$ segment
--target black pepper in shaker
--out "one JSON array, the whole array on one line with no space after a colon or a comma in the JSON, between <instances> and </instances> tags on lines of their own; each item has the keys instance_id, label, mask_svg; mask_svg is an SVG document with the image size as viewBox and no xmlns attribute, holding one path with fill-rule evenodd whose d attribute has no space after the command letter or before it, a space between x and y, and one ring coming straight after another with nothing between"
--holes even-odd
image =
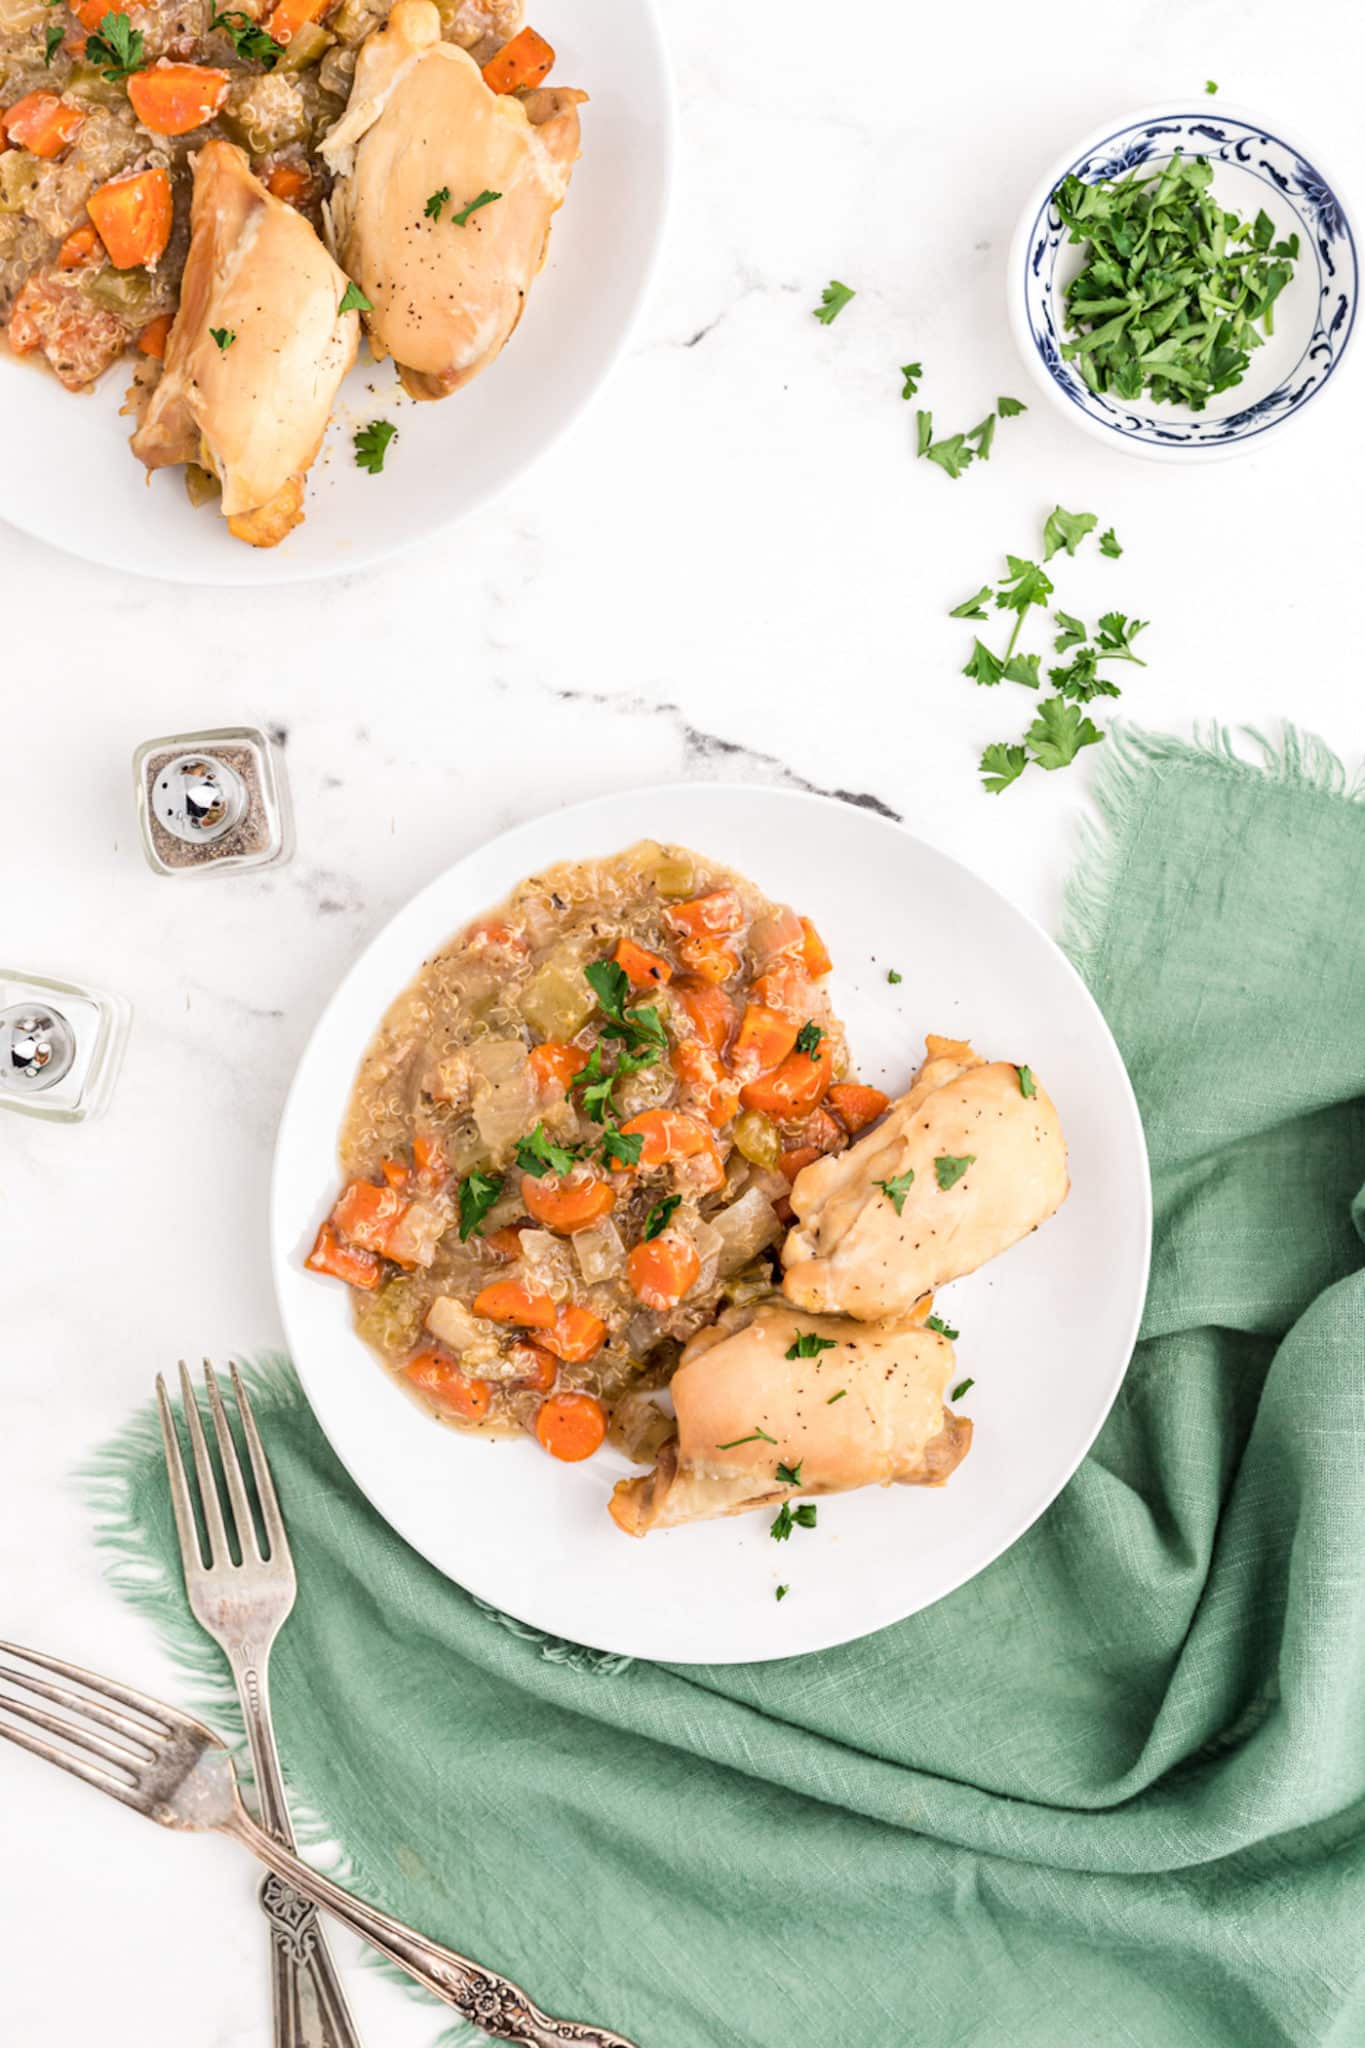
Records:
<instances>
[{"instance_id":1,"label":"black pepper in shaker","mask_svg":"<svg viewBox=\"0 0 1365 2048\"><path fill-rule=\"evenodd\" d=\"M143 848L154 872L163 875L260 868L287 860L292 852L292 831L287 784L282 756L267 734L253 726L179 735L146 742L134 753L134 773Z\"/></svg>"}]
</instances>

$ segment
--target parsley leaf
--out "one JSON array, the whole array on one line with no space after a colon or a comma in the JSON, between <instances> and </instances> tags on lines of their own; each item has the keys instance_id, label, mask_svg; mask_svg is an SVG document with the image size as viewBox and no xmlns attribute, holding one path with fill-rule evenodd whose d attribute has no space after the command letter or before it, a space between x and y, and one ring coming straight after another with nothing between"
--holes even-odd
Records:
<instances>
[{"instance_id":1,"label":"parsley leaf","mask_svg":"<svg viewBox=\"0 0 1365 2048\"><path fill-rule=\"evenodd\" d=\"M230 9L210 14L209 29L222 29L229 37L238 55L248 61L261 61L268 69L273 68L284 54L284 47L243 10Z\"/></svg>"},{"instance_id":2,"label":"parsley leaf","mask_svg":"<svg viewBox=\"0 0 1365 2048\"><path fill-rule=\"evenodd\" d=\"M832 280L822 291L820 308L814 309L814 317L826 326L832 323L856 294L854 290L836 280Z\"/></svg>"},{"instance_id":3,"label":"parsley leaf","mask_svg":"<svg viewBox=\"0 0 1365 2048\"><path fill-rule=\"evenodd\" d=\"M921 458L927 453L932 441L932 412L927 410L916 410L916 455Z\"/></svg>"},{"instance_id":4,"label":"parsley leaf","mask_svg":"<svg viewBox=\"0 0 1365 2048\"><path fill-rule=\"evenodd\" d=\"M642 1241L649 1241L660 1235L681 1203L682 1195L674 1194L664 1198L649 1211L642 1234Z\"/></svg>"},{"instance_id":5,"label":"parsley leaf","mask_svg":"<svg viewBox=\"0 0 1365 2048\"><path fill-rule=\"evenodd\" d=\"M807 1055L813 1059L822 1040L826 1035L823 1029L809 1019L801 1028L795 1041L794 1050Z\"/></svg>"},{"instance_id":6,"label":"parsley leaf","mask_svg":"<svg viewBox=\"0 0 1365 2048\"><path fill-rule=\"evenodd\" d=\"M993 743L983 751L979 766L986 792L992 794L999 794L1022 774L1027 764L1027 756L1024 746Z\"/></svg>"},{"instance_id":7,"label":"parsley leaf","mask_svg":"<svg viewBox=\"0 0 1365 2048\"><path fill-rule=\"evenodd\" d=\"M996 416L993 411L976 427L967 431L966 438L975 444L977 457L983 461L988 461L996 429Z\"/></svg>"},{"instance_id":8,"label":"parsley leaf","mask_svg":"<svg viewBox=\"0 0 1365 2048\"><path fill-rule=\"evenodd\" d=\"M444 206L448 204L451 196L449 186L444 186L427 197L424 208L424 217L437 222Z\"/></svg>"},{"instance_id":9,"label":"parsley leaf","mask_svg":"<svg viewBox=\"0 0 1365 2048\"><path fill-rule=\"evenodd\" d=\"M467 1241L471 1235L480 1234L483 1221L498 1199L503 1189L502 1177L474 1170L460 1182L458 1194L459 1216L459 1234L461 1241Z\"/></svg>"},{"instance_id":10,"label":"parsley leaf","mask_svg":"<svg viewBox=\"0 0 1365 2048\"><path fill-rule=\"evenodd\" d=\"M54 56L63 43L65 31L62 27L54 23L50 23L45 30L45 47L44 62L46 66L50 66Z\"/></svg>"},{"instance_id":11,"label":"parsley leaf","mask_svg":"<svg viewBox=\"0 0 1365 2048\"><path fill-rule=\"evenodd\" d=\"M1039 662L1041 657L1035 653L1027 655L1014 655L1007 660L1004 667L1004 679L1035 689L1040 688Z\"/></svg>"},{"instance_id":12,"label":"parsley leaf","mask_svg":"<svg viewBox=\"0 0 1365 2048\"><path fill-rule=\"evenodd\" d=\"M934 1160L935 1175L940 1191L948 1191L960 1181L976 1158L976 1155L939 1155Z\"/></svg>"},{"instance_id":13,"label":"parsley leaf","mask_svg":"<svg viewBox=\"0 0 1365 2048\"><path fill-rule=\"evenodd\" d=\"M1001 681L1005 665L977 636L974 640L972 653L961 673L981 685L994 686Z\"/></svg>"},{"instance_id":14,"label":"parsley leaf","mask_svg":"<svg viewBox=\"0 0 1365 2048\"><path fill-rule=\"evenodd\" d=\"M223 326L209 329L211 337L221 353L226 353L236 340L236 332Z\"/></svg>"},{"instance_id":15,"label":"parsley leaf","mask_svg":"<svg viewBox=\"0 0 1365 2048\"><path fill-rule=\"evenodd\" d=\"M485 189L462 209L451 216L452 224L462 228L466 226L473 213L502 197L500 192Z\"/></svg>"},{"instance_id":16,"label":"parsley leaf","mask_svg":"<svg viewBox=\"0 0 1365 2048\"><path fill-rule=\"evenodd\" d=\"M1121 694L1117 685L1107 678L1100 676L1097 664L1103 658L1097 649L1085 646L1078 649L1067 666L1049 668L1049 680L1061 695L1078 702L1087 702L1099 695L1116 697Z\"/></svg>"},{"instance_id":17,"label":"parsley leaf","mask_svg":"<svg viewBox=\"0 0 1365 2048\"><path fill-rule=\"evenodd\" d=\"M898 1217L902 1214L905 1200L915 1178L914 1169L908 1169L905 1173L886 1180L874 1181L873 1185L881 1188L891 1202Z\"/></svg>"},{"instance_id":18,"label":"parsley leaf","mask_svg":"<svg viewBox=\"0 0 1365 2048\"><path fill-rule=\"evenodd\" d=\"M1089 513L1071 514L1057 505L1047 519L1044 530L1044 561L1050 560L1064 546L1068 555L1074 557L1079 542L1098 525L1097 516Z\"/></svg>"},{"instance_id":19,"label":"parsley leaf","mask_svg":"<svg viewBox=\"0 0 1365 2048\"><path fill-rule=\"evenodd\" d=\"M763 1441L773 1445L777 1441L759 1426L755 1426L754 1430L746 1436L724 1443L718 1444L716 1448L724 1450L741 1446L756 1441Z\"/></svg>"},{"instance_id":20,"label":"parsley leaf","mask_svg":"<svg viewBox=\"0 0 1365 2048\"><path fill-rule=\"evenodd\" d=\"M108 12L101 18L99 32L88 36L85 45L85 55L89 61L100 66L105 80L112 83L121 82L142 66L144 59L144 38L142 32L134 29L128 14Z\"/></svg>"},{"instance_id":21,"label":"parsley leaf","mask_svg":"<svg viewBox=\"0 0 1365 2048\"><path fill-rule=\"evenodd\" d=\"M964 601L949 612L948 616L956 618L985 620L988 616L986 606L992 594L992 586L988 584L983 586L974 596Z\"/></svg>"},{"instance_id":22,"label":"parsley leaf","mask_svg":"<svg viewBox=\"0 0 1365 2048\"><path fill-rule=\"evenodd\" d=\"M619 964L608 958L590 964L584 971L585 978L596 996L599 1005L607 1015L618 1020L622 1018L624 1005L630 986L629 978Z\"/></svg>"},{"instance_id":23,"label":"parsley leaf","mask_svg":"<svg viewBox=\"0 0 1365 2048\"><path fill-rule=\"evenodd\" d=\"M923 372L922 365L917 362L901 366L900 373L904 381L903 389L901 395L903 400L908 400L916 395Z\"/></svg>"},{"instance_id":24,"label":"parsley leaf","mask_svg":"<svg viewBox=\"0 0 1365 2048\"><path fill-rule=\"evenodd\" d=\"M779 1584L775 1590L775 1599L779 1603L786 1597L790 1589L788 1584Z\"/></svg>"},{"instance_id":25,"label":"parsley leaf","mask_svg":"<svg viewBox=\"0 0 1365 2048\"><path fill-rule=\"evenodd\" d=\"M1080 619L1058 608L1053 616L1063 630L1054 640L1054 650L1060 654L1086 641L1088 637L1088 628Z\"/></svg>"},{"instance_id":26,"label":"parsley leaf","mask_svg":"<svg viewBox=\"0 0 1365 2048\"><path fill-rule=\"evenodd\" d=\"M356 465L374 476L383 471L386 454L390 444L397 436L397 428L386 420L374 420L353 435Z\"/></svg>"},{"instance_id":27,"label":"parsley leaf","mask_svg":"<svg viewBox=\"0 0 1365 2048\"><path fill-rule=\"evenodd\" d=\"M997 608L1017 611L1022 616L1030 607L1043 605L1053 593L1055 585L1042 567L1035 562L1008 554L1006 558L1008 573L997 590L995 601Z\"/></svg>"},{"instance_id":28,"label":"parsley leaf","mask_svg":"<svg viewBox=\"0 0 1365 2048\"><path fill-rule=\"evenodd\" d=\"M1212 80L1207 80L1205 86L1205 93L1209 95L1215 95L1218 90L1218 86L1216 82Z\"/></svg>"},{"instance_id":29,"label":"parsley leaf","mask_svg":"<svg viewBox=\"0 0 1365 2048\"><path fill-rule=\"evenodd\" d=\"M846 1397L847 1389L841 1389L829 1397L825 1405L832 1405Z\"/></svg>"},{"instance_id":30,"label":"parsley leaf","mask_svg":"<svg viewBox=\"0 0 1365 2048\"><path fill-rule=\"evenodd\" d=\"M363 312L373 310L373 304L355 282L349 280L338 307L338 316L352 310Z\"/></svg>"},{"instance_id":31,"label":"parsley leaf","mask_svg":"<svg viewBox=\"0 0 1365 2048\"><path fill-rule=\"evenodd\" d=\"M1026 1065L1021 1065L1016 1068L1018 1076L1021 1095L1027 1099L1035 1097L1037 1092L1035 1080L1030 1067Z\"/></svg>"},{"instance_id":32,"label":"parsley leaf","mask_svg":"<svg viewBox=\"0 0 1365 2048\"><path fill-rule=\"evenodd\" d=\"M604 1163L620 1167L633 1166L639 1163L645 1138L642 1133L625 1133L614 1125L609 1125L604 1131L601 1150Z\"/></svg>"},{"instance_id":33,"label":"parsley leaf","mask_svg":"<svg viewBox=\"0 0 1365 2048\"><path fill-rule=\"evenodd\" d=\"M1069 702L1059 695L1042 701L1037 716L1024 737L1034 760L1046 770L1052 771L1070 764L1082 747L1098 743L1103 737L1103 732L1084 716L1078 704Z\"/></svg>"},{"instance_id":34,"label":"parsley leaf","mask_svg":"<svg viewBox=\"0 0 1365 2048\"><path fill-rule=\"evenodd\" d=\"M814 1503L805 1503L793 1510L789 1503L784 1502L770 1528L770 1536L776 1541L785 1541L789 1539L793 1526L812 1528L816 1526L817 1510Z\"/></svg>"},{"instance_id":35,"label":"parsley leaf","mask_svg":"<svg viewBox=\"0 0 1365 2048\"><path fill-rule=\"evenodd\" d=\"M949 1342L956 1342L960 1336L960 1331L952 1327L936 1314L930 1314L926 1320L926 1327L945 1337Z\"/></svg>"},{"instance_id":36,"label":"parsley leaf","mask_svg":"<svg viewBox=\"0 0 1365 2048\"><path fill-rule=\"evenodd\" d=\"M1132 640L1147 627L1148 622L1136 619L1130 621L1125 614L1114 611L1101 615L1096 641L1101 658L1126 659L1146 667L1144 662L1132 652Z\"/></svg>"},{"instance_id":37,"label":"parsley leaf","mask_svg":"<svg viewBox=\"0 0 1365 2048\"><path fill-rule=\"evenodd\" d=\"M1017 416L1029 410L1026 405L1012 397L1002 396L997 399L997 411L1001 419Z\"/></svg>"},{"instance_id":38,"label":"parsley leaf","mask_svg":"<svg viewBox=\"0 0 1365 2048\"><path fill-rule=\"evenodd\" d=\"M899 971L892 969L887 972L886 980L889 984L896 985L901 984L903 977Z\"/></svg>"},{"instance_id":39,"label":"parsley leaf","mask_svg":"<svg viewBox=\"0 0 1365 2048\"><path fill-rule=\"evenodd\" d=\"M1100 535L1099 546L1102 554L1107 557L1115 559L1121 557L1124 551L1117 539L1112 527Z\"/></svg>"},{"instance_id":40,"label":"parsley leaf","mask_svg":"<svg viewBox=\"0 0 1365 2048\"><path fill-rule=\"evenodd\" d=\"M545 1131L543 1122L538 1122L533 1131L519 1142L516 1152L516 1164L525 1173L537 1178L552 1172L561 1175L569 1173L575 1163L574 1152L550 1140Z\"/></svg>"},{"instance_id":41,"label":"parsley leaf","mask_svg":"<svg viewBox=\"0 0 1365 2048\"><path fill-rule=\"evenodd\" d=\"M775 1479L777 1483L799 1486L801 1482L801 1468L803 1460L797 1462L795 1466L789 1466L781 1461L777 1464L775 1472Z\"/></svg>"},{"instance_id":42,"label":"parsley leaf","mask_svg":"<svg viewBox=\"0 0 1365 2048\"><path fill-rule=\"evenodd\" d=\"M962 1398L975 1384L974 1377L969 1377L956 1384L951 1391L949 1397L950 1401L956 1401Z\"/></svg>"},{"instance_id":43,"label":"parsley leaf","mask_svg":"<svg viewBox=\"0 0 1365 2048\"><path fill-rule=\"evenodd\" d=\"M787 1360L807 1359L815 1357L826 1349L836 1348L836 1340L830 1340L810 1332L798 1332L794 1343L787 1349L785 1356Z\"/></svg>"},{"instance_id":44,"label":"parsley leaf","mask_svg":"<svg viewBox=\"0 0 1365 2048\"><path fill-rule=\"evenodd\" d=\"M972 450L967 447L967 437L963 432L929 444L922 452L925 457L942 468L951 479L958 480L975 458Z\"/></svg>"}]
</instances>

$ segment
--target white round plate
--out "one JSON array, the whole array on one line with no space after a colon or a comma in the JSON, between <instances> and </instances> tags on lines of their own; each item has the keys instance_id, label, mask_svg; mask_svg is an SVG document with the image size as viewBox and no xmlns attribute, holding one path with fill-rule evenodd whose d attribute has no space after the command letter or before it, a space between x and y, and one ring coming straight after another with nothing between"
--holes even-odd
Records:
<instances>
[{"instance_id":1,"label":"white round plate","mask_svg":"<svg viewBox=\"0 0 1365 2048\"><path fill-rule=\"evenodd\" d=\"M307 489L305 522L275 550L255 550L232 538L215 507L191 508L179 468L157 472L149 481L127 447L130 423L118 415L128 381L127 363L116 365L88 397L68 393L49 372L0 350L0 415L5 419L12 471L24 477L24 489L8 494L3 516L36 537L108 567L185 583L256 586L311 580L362 568L458 521L513 479L567 427L600 386L629 337L661 245L672 169L674 115L669 67L653 0L540 0L535 21L557 50L553 81L581 87L591 96L582 111L583 153L551 233L548 261L531 293L526 315L497 361L468 387L442 402L417 404L400 392L391 362L374 363L366 346L344 385ZM374 477L355 466L351 435L376 417L399 428L382 474Z\"/></svg>"},{"instance_id":2,"label":"white round plate","mask_svg":"<svg viewBox=\"0 0 1365 2048\"><path fill-rule=\"evenodd\" d=\"M728 1663L783 1658L855 1639L922 1608L971 1578L1027 1529L1063 1487L1103 1423L1126 1369L1144 1300L1150 1239L1150 1191L1142 1125L1121 1058L1096 1005L1065 957L1039 928L979 878L886 820L841 802L762 788L692 785L611 796L539 818L484 845L430 884L373 940L332 997L304 1053L285 1107L273 1171L271 1234L277 1291L292 1355L318 1419L353 1478L392 1527L450 1578L522 1621L595 1648L671 1662ZM969 1037L987 1054L1031 1063L1057 1102L1069 1140L1073 1192L1057 1217L1000 1259L942 1292L938 1307L959 1330L958 1373L977 1382L961 1405L977 1424L971 1453L945 1489L875 1488L819 1501L819 1527L774 1543L765 1512L628 1539L606 1514L611 1485L634 1468L609 1447L582 1465L556 1464L532 1442L487 1442L442 1428L400 1394L353 1331L345 1289L306 1273L302 1260L337 1191L336 1138L359 1061L385 1009L430 953L527 875L556 860L612 854L644 836L680 842L733 866L815 919L836 962L832 993L862 1078L900 1092L922 1055L925 1031Z\"/></svg>"}]
</instances>

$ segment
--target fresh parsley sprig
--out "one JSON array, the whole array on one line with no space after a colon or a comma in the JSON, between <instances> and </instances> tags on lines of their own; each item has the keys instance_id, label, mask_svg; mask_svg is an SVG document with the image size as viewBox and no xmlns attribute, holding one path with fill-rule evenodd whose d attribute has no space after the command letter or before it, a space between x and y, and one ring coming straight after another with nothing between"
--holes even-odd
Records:
<instances>
[{"instance_id":1,"label":"fresh parsley sprig","mask_svg":"<svg viewBox=\"0 0 1365 2048\"><path fill-rule=\"evenodd\" d=\"M476 1170L470 1173L460 1182L458 1191L459 1233L461 1241L467 1241L473 1234L481 1234L483 1221L502 1193L504 1184L501 1177Z\"/></svg>"},{"instance_id":2,"label":"fresh parsley sprig","mask_svg":"<svg viewBox=\"0 0 1365 2048\"><path fill-rule=\"evenodd\" d=\"M261 61L266 69L273 69L285 53L284 45L280 43L243 10L230 9L211 13L209 29L220 29L229 36L238 55L246 61Z\"/></svg>"},{"instance_id":3,"label":"fresh parsley sprig","mask_svg":"<svg viewBox=\"0 0 1365 2048\"><path fill-rule=\"evenodd\" d=\"M383 471L388 448L397 436L397 429L392 423L384 420L374 420L353 435L356 465L374 476Z\"/></svg>"},{"instance_id":4,"label":"fresh parsley sprig","mask_svg":"<svg viewBox=\"0 0 1365 2048\"><path fill-rule=\"evenodd\" d=\"M86 38L85 51L87 60L99 66L105 81L119 84L144 64L144 37L141 31L133 28L130 18L126 13L107 12L101 19L99 30Z\"/></svg>"},{"instance_id":5,"label":"fresh parsley sprig","mask_svg":"<svg viewBox=\"0 0 1365 2048\"><path fill-rule=\"evenodd\" d=\"M882 1189L891 1203L898 1217L902 1214L906 1198L915 1178L914 1169L908 1169L905 1173L886 1180L877 1180L872 1184Z\"/></svg>"},{"instance_id":6,"label":"fresh parsley sprig","mask_svg":"<svg viewBox=\"0 0 1365 2048\"><path fill-rule=\"evenodd\" d=\"M798 1332L794 1342L785 1353L786 1360L793 1360L814 1358L827 1349L836 1348L836 1340L826 1339L813 1332Z\"/></svg>"},{"instance_id":7,"label":"fresh parsley sprig","mask_svg":"<svg viewBox=\"0 0 1365 2048\"><path fill-rule=\"evenodd\" d=\"M461 228L465 227L471 217L475 212L500 199L503 195L497 191L485 189L459 211L451 215L451 224Z\"/></svg>"},{"instance_id":8,"label":"fresh parsley sprig","mask_svg":"<svg viewBox=\"0 0 1365 2048\"><path fill-rule=\"evenodd\" d=\"M832 280L822 291L820 306L813 311L813 317L826 326L831 324L856 295L856 291L836 280Z\"/></svg>"}]
</instances>

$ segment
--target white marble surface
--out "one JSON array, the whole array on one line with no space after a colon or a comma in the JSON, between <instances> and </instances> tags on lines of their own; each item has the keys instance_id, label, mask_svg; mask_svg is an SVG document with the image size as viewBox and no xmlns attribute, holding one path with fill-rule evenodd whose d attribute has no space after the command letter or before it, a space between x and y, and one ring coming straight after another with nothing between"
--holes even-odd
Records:
<instances>
[{"instance_id":1,"label":"white marble surface","mask_svg":"<svg viewBox=\"0 0 1365 2048\"><path fill-rule=\"evenodd\" d=\"M327 992L367 935L440 866L502 825L601 790L680 777L776 778L866 795L1053 922L1091 764L988 800L976 785L975 754L1026 709L959 677L968 631L943 615L1011 550L1029 552L1054 500L1117 524L1127 555L1068 567L1061 601L1083 614L1111 601L1154 621L1125 708L1155 726L1295 717L1350 755L1365 737L1351 608L1359 586L1360 362L1333 400L1244 460L1187 474L1097 449L1035 399L1005 331L1001 266L1021 197L1060 147L1104 116L1218 79L1226 96L1283 124L1360 193L1360 26L1350 0L1327 0L1296 24L1270 0L1090 8L1071 32L997 0L935 14L870 0L831 56L827 8L670 0L682 118L680 179L665 266L628 359L574 434L472 525L371 575L253 597L117 579L0 531L7 628L0 770L4 847L0 954L13 964L121 989L137 1011L131 1050L111 1115L95 1128L51 1129L0 1114L0 1611L5 1631L175 1689L146 1631L105 1588L67 1474L177 1356L266 1345L278 1337L265 1256L265 1197L273 1128L294 1057ZM226 1846L170 1840L7 1749L0 1761L0 2005L5 2040L134 2048L242 2048L267 2039L265 1966L248 1871ZM260 880L176 884L153 878L137 847L128 758L142 737L242 720L285 733L300 841L294 865ZM895 366L915 356L940 417L965 424L1010 390L1033 408L1000 430L995 461L955 484L915 461ZM353 1971L368 2041L393 2048L430 2039L426 2015ZM858 287L858 300L828 332L808 315L831 274Z\"/></svg>"}]
</instances>

